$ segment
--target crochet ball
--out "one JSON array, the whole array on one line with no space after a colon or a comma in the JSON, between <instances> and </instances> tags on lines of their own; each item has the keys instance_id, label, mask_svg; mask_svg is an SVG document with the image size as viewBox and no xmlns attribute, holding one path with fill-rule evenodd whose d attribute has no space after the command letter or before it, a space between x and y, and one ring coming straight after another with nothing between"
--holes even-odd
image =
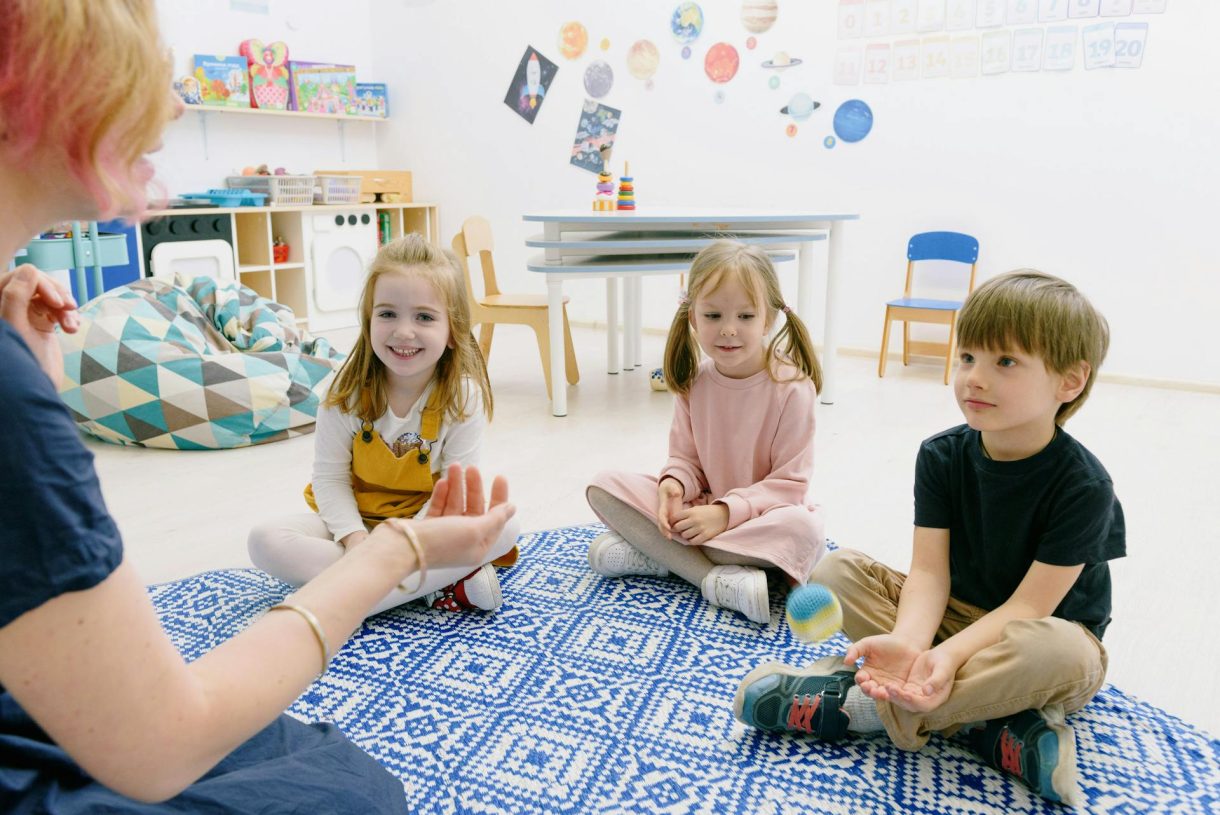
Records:
<instances>
[{"instance_id":1,"label":"crochet ball","mask_svg":"<svg viewBox=\"0 0 1220 815\"><path fill-rule=\"evenodd\" d=\"M807 642L817 642L828 638L838 632L842 625L842 611L838 599L831 590L821 584L807 584L795 588L790 592L787 602L787 620L791 630L798 639Z\"/></svg>"}]
</instances>

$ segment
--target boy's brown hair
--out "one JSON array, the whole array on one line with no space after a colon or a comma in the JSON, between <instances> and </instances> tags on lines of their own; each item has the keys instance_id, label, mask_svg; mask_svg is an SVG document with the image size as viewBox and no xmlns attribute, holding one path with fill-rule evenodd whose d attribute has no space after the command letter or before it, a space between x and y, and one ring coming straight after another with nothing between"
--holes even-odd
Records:
<instances>
[{"instance_id":1,"label":"boy's brown hair","mask_svg":"<svg viewBox=\"0 0 1220 815\"><path fill-rule=\"evenodd\" d=\"M1022 269L992 278L975 290L966 300L957 322L957 344L961 347L986 349L995 353L1014 348L1039 357L1050 371L1064 375L1080 362L1088 363L1087 383L1076 398L1061 405L1056 414L1056 423L1060 425L1077 412L1088 397L1109 346L1109 329L1107 321L1073 285L1057 277L1033 270Z\"/></svg>"}]
</instances>

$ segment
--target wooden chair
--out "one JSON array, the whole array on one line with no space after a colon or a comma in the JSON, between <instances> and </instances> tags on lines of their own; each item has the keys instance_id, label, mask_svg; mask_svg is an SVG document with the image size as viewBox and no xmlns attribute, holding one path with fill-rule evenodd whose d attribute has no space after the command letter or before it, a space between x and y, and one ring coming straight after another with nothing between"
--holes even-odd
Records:
<instances>
[{"instance_id":1,"label":"wooden chair","mask_svg":"<svg viewBox=\"0 0 1220 815\"><path fill-rule=\"evenodd\" d=\"M549 309L546 295L516 294L502 294L496 280L493 258L493 239L489 222L482 217L473 216L465 220L461 229L452 239L452 248L461 260L466 272L467 290L471 301L472 323L479 324L479 344L485 360L489 359L495 324L500 323L529 325L533 330L537 339L548 395L552 393L548 326ZM563 316L566 378L569 384L576 384L580 379L566 309L569 298L565 295ZM484 293L481 298L475 296L472 284L472 275L468 258L478 256L483 273Z\"/></svg>"},{"instance_id":2,"label":"wooden chair","mask_svg":"<svg viewBox=\"0 0 1220 815\"><path fill-rule=\"evenodd\" d=\"M964 301L912 298L913 274L916 262L931 260L946 260L969 265L969 278L966 290L967 296L972 291L975 281L979 244L975 238L966 234L951 232L927 232L914 235L908 243L908 263L903 297L887 303L878 371L879 377L884 377L887 359L891 322L897 320L903 321L903 364L908 366L911 353L945 356L944 384L949 384L956 344L956 319ZM910 322L945 324L949 327L948 341L943 343L910 340Z\"/></svg>"}]
</instances>

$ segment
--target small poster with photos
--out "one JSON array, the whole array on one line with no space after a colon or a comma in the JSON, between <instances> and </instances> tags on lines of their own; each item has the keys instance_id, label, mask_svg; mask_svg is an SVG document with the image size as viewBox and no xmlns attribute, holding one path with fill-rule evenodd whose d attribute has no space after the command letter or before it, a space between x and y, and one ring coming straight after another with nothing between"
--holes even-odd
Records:
<instances>
[{"instance_id":1,"label":"small poster with photos","mask_svg":"<svg viewBox=\"0 0 1220 815\"><path fill-rule=\"evenodd\" d=\"M356 94L355 115L360 116L383 118L388 118L388 91L386 83L356 83Z\"/></svg>"}]
</instances>

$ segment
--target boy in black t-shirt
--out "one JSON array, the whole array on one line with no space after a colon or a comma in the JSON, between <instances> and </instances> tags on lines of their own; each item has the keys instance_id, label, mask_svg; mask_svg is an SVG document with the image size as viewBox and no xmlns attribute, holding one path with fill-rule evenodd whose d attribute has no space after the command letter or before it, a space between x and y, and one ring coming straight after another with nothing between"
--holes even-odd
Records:
<instances>
[{"instance_id":1,"label":"boy in black t-shirt","mask_svg":"<svg viewBox=\"0 0 1220 815\"><path fill-rule=\"evenodd\" d=\"M1108 324L1078 290L1062 280L1033 271L1018 271L989 280L967 299L956 327L959 362L954 391L967 423L923 441L916 464L914 545L910 572L906 576L850 549L831 552L816 567L810 580L830 587L841 600L844 633L853 641L841 665L835 656L802 670L774 662L758 667L741 682L734 711L744 723L767 730L808 732L826 740L840 738L847 732L885 732L900 749L918 750L933 732L962 732L993 766L1016 775L1047 799L1076 804L1081 796L1075 769L1075 739L1063 716L1082 708L1102 686L1108 659L1100 640L1110 619L1110 579L1107 561L1125 555L1124 519L1109 476L1097 459L1060 427L1086 400L1108 346Z\"/></svg>"}]
</instances>

